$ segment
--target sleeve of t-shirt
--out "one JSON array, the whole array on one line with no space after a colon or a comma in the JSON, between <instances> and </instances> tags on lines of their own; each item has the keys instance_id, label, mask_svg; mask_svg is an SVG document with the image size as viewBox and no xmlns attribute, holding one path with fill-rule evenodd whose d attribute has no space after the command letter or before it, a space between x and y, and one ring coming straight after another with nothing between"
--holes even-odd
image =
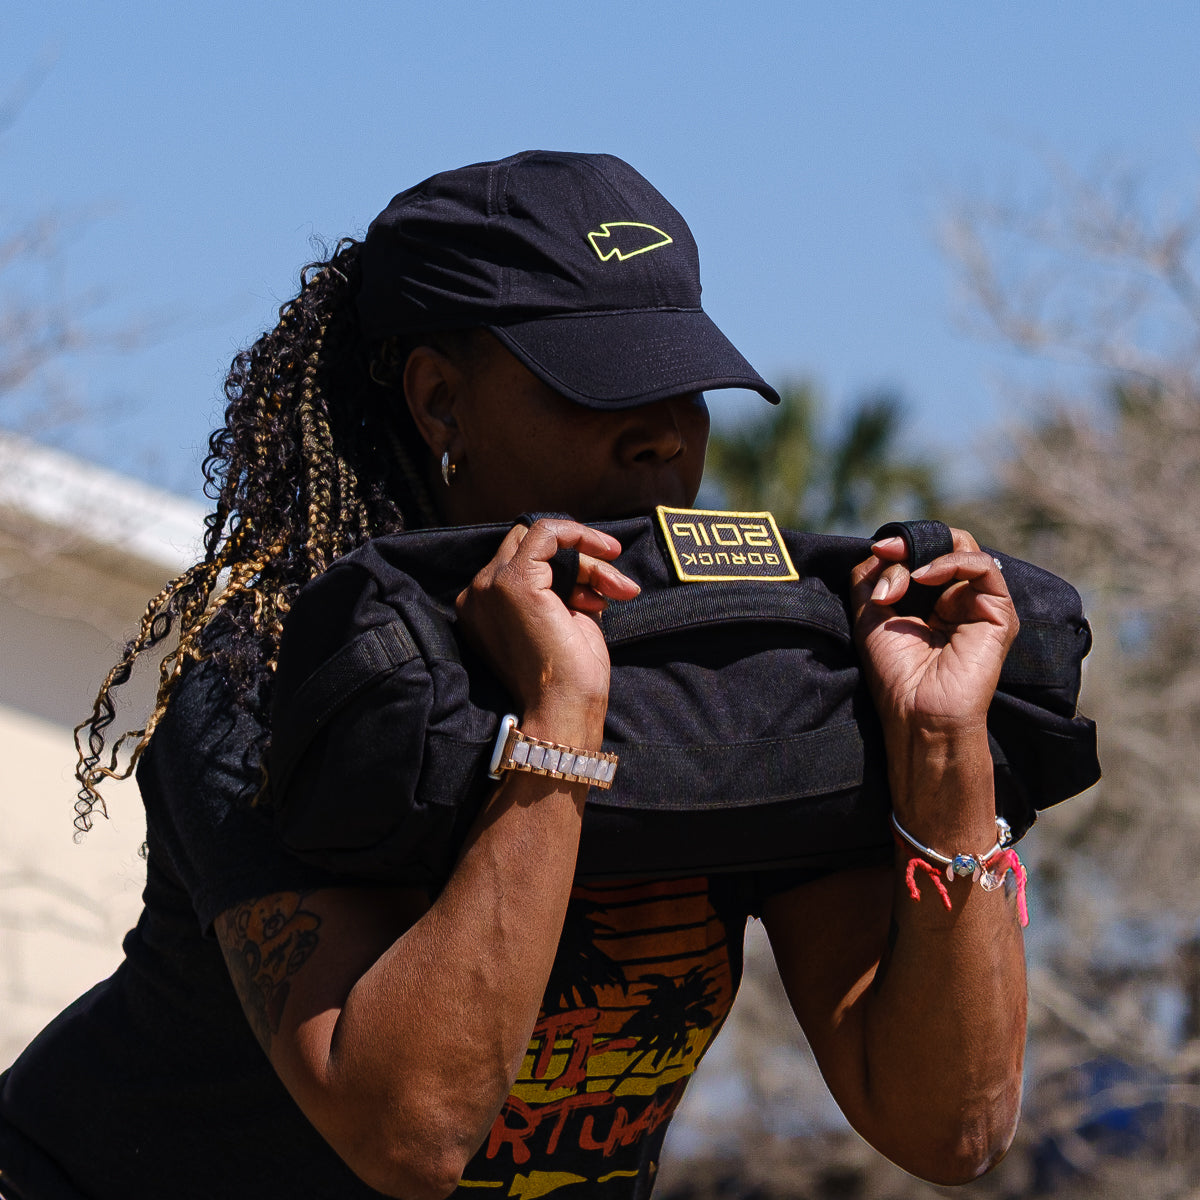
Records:
<instances>
[{"instance_id":1,"label":"sleeve of t-shirt","mask_svg":"<svg viewBox=\"0 0 1200 1200\"><path fill-rule=\"evenodd\" d=\"M189 894L203 933L208 934L216 915L237 904L280 891L303 891L358 882L323 871L288 854L274 832L271 809L254 803L262 782L260 762L265 730L257 713L236 703L218 665L210 658L192 666L181 681L140 762L137 775L146 809L151 850L165 853L174 874Z\"/></svg>"}]
</instances>

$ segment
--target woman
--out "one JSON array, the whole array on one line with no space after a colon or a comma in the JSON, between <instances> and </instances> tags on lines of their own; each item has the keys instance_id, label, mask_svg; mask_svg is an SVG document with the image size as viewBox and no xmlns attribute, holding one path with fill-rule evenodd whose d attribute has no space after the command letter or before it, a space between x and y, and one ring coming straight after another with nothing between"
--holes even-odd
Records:
<instances>
[{"instance_id":1,"label":"woman","mask_svg":"<svg viewBox=\"0 0 1200 1200\"><path fill-rule=\"evenodd\" d=\"M488 799L441 891L371 886L293 861L278 844L259 794L270 682L284 616L299 587L369 536L421 525L513 520L524 511L571 514L515 528L458 602L461 628L517 701L524 734L581 750L601 746L610 663L594 614L638 590L613 564L619 544L581 523L695 501L709 427L702 392L736 385L776 397L702 313L695 244L678 213L631 168L610 156L531 153L441 174L394 199L365 237L311 268L276 328L233 363L226 426L214 435L206 470L214 499L203 561L151 602L140 634L104 685L87 730L78 823L87 827L101 777L116 772L104 740L116 687L136 655L177 629L155 712L135 752L148 821L146 909L117 973L62 1014L11 1068L0 1092L0 1184L34 1196L440 1196L482 1188L514 1195L647 1196L668 1118L735 993L744 920L761 913L791 1002L836 1099L860 1133L905 1169L943 1183L971 1179L1001 1157L1016 1125L1024 1034L1024 959L1013 898L955 878L943 904L914 902L891 861L825 874L782 871L581 887L573 878L586 785L512 770ZM885 731L896 822L927 848L979 851L997 839L985 713L1017 621L997 564L959 531L953 551L922 570L924 582L949 585L928 625L892 613L909 580L899 540L882 541L852 575L858 638ZM561 546L581 552L569 607L552 592L549 560Z\"/></svg>"}]
</instances>

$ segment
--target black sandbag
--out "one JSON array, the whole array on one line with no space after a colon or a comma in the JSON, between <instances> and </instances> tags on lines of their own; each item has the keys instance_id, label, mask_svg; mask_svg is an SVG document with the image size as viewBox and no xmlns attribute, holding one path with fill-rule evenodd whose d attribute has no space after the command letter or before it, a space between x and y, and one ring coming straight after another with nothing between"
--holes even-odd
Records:
<instances>
[{"instance_id":1,"label":"black sandbag","mask_svg":"<svg viewBox=\"0 0 1200 1200\"><path fill-rule=\"evenodd\" d=\"M782 536L799 578L779 582L745 578L681 582L658 520L641 518L597 524L623 544L617 566L643 587L636 600L612 605L601 620L613 665L604 746L622 759L612 790L590 792L578 860L579 876L660 875L774 866L839 867L873 856L890 843L890 806L881 733L852 642L848 592L851 567L870 552L866 539L784 531ZM302 591L287 619L274 688L269 773L278 829L291 851L324 867L368 878L436 885L447 876L458 846L492 784L485 775L500 717L515 706L500 684L456 634L452 600L492 557L509 526L477 526L379 537L340 561ZM998 553L1022 623L989 713L989 738L996 767L997 808L1020 838L1041 810L1087 788L1099 777L1094 723L1076 714L1081 665L1092 640L1077 591L1047 571Z\"/></svg>"}]
</instances>

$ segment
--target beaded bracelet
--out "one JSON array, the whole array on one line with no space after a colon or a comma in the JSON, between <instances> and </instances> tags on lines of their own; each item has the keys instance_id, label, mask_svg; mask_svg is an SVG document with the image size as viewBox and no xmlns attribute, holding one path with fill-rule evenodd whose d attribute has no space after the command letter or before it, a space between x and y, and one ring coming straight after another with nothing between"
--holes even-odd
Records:
<instances>
[{"instance_id":1,"label":"beaded bracelet","mask_svg":"<svg viewBox=\"0 0 1200 1200\"><path fill-rule=\"evenodd\" d=\"M899 839L918 851L924 858L910 858L906 873L906 881L913 900L921 899L915 873L920 868L932 879L947 910L952 908L949 894L941 879L942 872L925 859L944 866L946 879L967 878L979 882L984 891L994 891L1002 886L1008 871L1012 870L1017 878L1018 894L1018 913L1022 927L1029 925L1025 891L1027 873L1015 850L1011 848L1012 835L1010 826L1004 818L996 816L997 841L991 849L981 854L963 853L947 856L920 842L903 828L893 812L890 820Z\"/></svg>"}]
</instances>

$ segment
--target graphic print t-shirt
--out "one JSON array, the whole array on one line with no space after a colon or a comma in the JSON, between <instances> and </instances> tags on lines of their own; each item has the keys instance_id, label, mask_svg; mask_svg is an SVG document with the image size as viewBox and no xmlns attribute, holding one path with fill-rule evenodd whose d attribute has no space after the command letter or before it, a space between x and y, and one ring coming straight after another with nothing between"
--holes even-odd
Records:
<instances>
[{"instance_id":1,"label":"graphic print t-shirt","mask_svg":"<svg viewBox=\"0 0 1200 1200\"><path fill-rule=\"evenodd\" d=\"M261 782L252 748L263 732L253 715L233 707L218 670L208 661L188 672L138 769L147 812L147 908L125 942L126 960L115 973L56 1018L20 1057L0 1086L0 1143L10 1130L94 1200L167 1195L173 1200L256 1200L276 1196L339 1200L380 1196L351 1173L291 1099L251 1032L210 926L216 914L255 896L354 884L288 857L278 843L268 811L248 803ZM725 1017L740 978L744 920L770 896L811 876L791 871L576 886L539 1020L512 1096L467 1171L457 1195L469 1197L642 1198L650 1191L667 1122L691 1073Z\"/></svg>"},{"instance_id":2,"label":"graphic print t-shirt","mask_svg":"<svg viewBox=\"0 0 1200 1200\"><path fill-rule=\"evenodd\" d=\"M746 910L736 879L686 879L577 885L573 890L559 952L534 1032L516 1083L485 1144L466 1169L456 1196L563 1197L648 1196L666 1127L689 1078L729 1011L741 973L741 946Z\"/></svg>"}]
</instances>

